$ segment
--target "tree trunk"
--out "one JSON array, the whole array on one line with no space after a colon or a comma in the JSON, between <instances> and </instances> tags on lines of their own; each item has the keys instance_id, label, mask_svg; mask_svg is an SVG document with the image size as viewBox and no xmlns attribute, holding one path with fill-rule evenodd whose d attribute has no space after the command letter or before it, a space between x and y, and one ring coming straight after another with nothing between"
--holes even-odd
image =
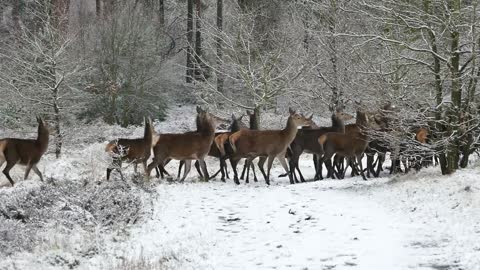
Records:
<instances>
[{"instance_id":1,"label":"tree trunk","mask_svg":"<svg viewBox=\"0 0 480 270\"><path fill-rule=\"evenodd\" d=\"M192 82L193 72L193 39L193 0L187 0L187 57L186 62L187 60L186 67L186 80L187 84Z\"/></svg>"},{"instance_id":2,"label":"tree trunk","mask_svg":"<svg viewBox=\"0 0 480 270\"><path fill-rule=\"evenodd\" d=\"M101 0L96 0L96 17L99 18L101 17Z\"/></svg>"},{"instance_id":3,"label":"tree trunk","mask_svg":"<svg viewBox=\"0 0 480 270\"><path fill-rule=\"evenodd\" d=\"M204 80L203 68L202 57L202 50L201 29L201 0L196 0L196 23L195 44L195 79L198 80Z\"/></svg>"},{"instance_id":4,"label":"tree trunk","mask_svg":"<svg viewBox=\"0 0 480 270\"><path fill-rule=\"evenodd\" d=\"M261 114L260 109L260 108L257 104L254 109L255 119L257 126L256 128L259 130L261 129L261 124L260 119L261 119L260 115Z\"/></svg>"},{"instance_id":5,"label":"tree trunk","mask_svg":"<svg viewBox=\"0 0 480 270\"><path fill-rule=\"evenodd\" d=\"M68 25L69 13L70 0L52 0L53 10L54 13L53 16L54 27L61 31L62 32L66 32L67 30Z\"/></svg>"},{"instance_id":6,"label":"tree trunk","mask_svg":"<svg viewBox=\"0 0 480 270\"><path fill-rule=\"evenodd\" d=\"M441 60L435 55L438 55L438 49L436 37L434 32L430 29L428 29L429 42L433 52L435 53L433 56L433 67L435 87L435 99L436 103L435 116L435 125L434 130L437 131L433 133L437 140L445 137L446 127L442 123L442 109L441 105L443 102L443 91L441 74ZM448 169L447 158L445 154L445 150L443 147L435 150L439 155L439 159L441 170L443 175L448 174ZM430 0L424 0L424 9L425 13L429 14L431 13L430 6Z\"/></svg>"},{"instance_id":7,"label":"tree trunk","mask_svg":"<svg viewBox=\"0 0 480 270\"><path fill-rule=\"evenodd\" d=\"M222 44L222 40L220 36L222 34L223 28L223 0L217 0L217 27L218 35L216 43L217 47L217 91L221 93L223 92L224 78L222 68L223 57Z\"/></svg>"},{"instance_id":8,"label":"tree trunk","mask_svg":"<svg viewBox=\"0 0 480 270\"><path fill-rule=\"evenodd\" d=\"M55 124L54 122L55 130L55 155L57 159L61 156L62 147L63 143L63 139L61 127L61 119L60 110L57 101L59 100L55 100L54 105L54 118ZM58 90L55 91L58 92Z\"/></svg>"},{"instance_id":9,"label":"tree trunk","mask_svg":"<svg viewBox=\"0 0 480 270\"><path fill-rule=\"evenodd\" d=\"M343 102L341 101L342 95L340 88L339 90L338 75L338 55L336 38L335 33L336 35L336 21L337 11L336 0L332 0L330 4L330 15L328 19L328 23L330 39L330 49L331 51L330 60L332 64L332 80L331 84L332 98L332 105L333 103L337 109L343 107Z\"/></svg>"},{"instance_id":10,"label":"tree trunk","mask_svg":"<svg viewBox=\"0 0 480 270\"><path fill-rule=\"evenodd\" d=\"M159 0L158 15L159 24L162 29L165 25L165 15L164 4L164 0Z\"/></svg>"},{"instance_id":11,"label":"tree trunk","mask_svg":"<svg viewBox=\"0 0 480 270\"><path fill-rule=\"evenodd\" d=\"M461 107L461 87L459 65L460 67L460 57L459 46L460 36L458 30L454 29L451 33L451 57L450 64L451 86L451 105L448 112L448 134L454 138L449 143L447 147L447 174L451 174L458 168L459 160L459 130ZM461 0L454 0L451 2L452 16L459 12Z\"/></svg>"}]
</instances>

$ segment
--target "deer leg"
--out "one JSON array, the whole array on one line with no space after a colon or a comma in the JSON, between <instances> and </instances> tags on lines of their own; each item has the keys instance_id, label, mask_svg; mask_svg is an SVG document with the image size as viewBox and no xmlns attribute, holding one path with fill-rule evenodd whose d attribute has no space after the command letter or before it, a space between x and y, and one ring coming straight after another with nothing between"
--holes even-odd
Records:
<instances>
[{"instance_id":1,"label":"deer leg","mask_svg":"<svg viewBox=\"0 0 480 270\"><path fill-rule=\"evenodd\" d=\"M271 167L272 167L273 161L275 157L276 156L268 156L267 167L267 177L265 181L267 185L270 185L270 179L269 179ZM289 178L291 179L291 175Z\"/></svg>"},{"instance_id":2,"label":"deer leg","mask_svg":"<svg viewBox=\"0 0 480 270\"><path fill-rule=\"evenodd\" d=\"M245 160L244 167L242 174L242 175L241 179L245 179L245 183L249 183L250 164L252 163L252 159L248 158L246 159ZM244 172L245 172L246 169L246 178L242 178L244 176L243 173Z\"/></svg>"},{"instance_id":3,"label":"deer leg","mask_svg":"<svg viewBox=\"0 0 480 270\"><path fill-rule=\"evenodd\" d=\"M33 165L32 167L33 171L37 174L42 182L43 182L43 178L42 174L36 165Z\"/></svg>"},{"instance_id":4,"label":"deer leg","mask_svg":"<svg viewBox=\"0 0 480 270\"><path fill-rule=\"evenodd\" d=\"M362 176L363 180L367 180L367 178L365 176L363 168L362 160L363 154L361 154L356 156L356 163L357 163L355 167L357 167L358 165L360 175ZM354 158L351 159L354 160Z\"/></svg>"},{"instance_id":5,"label":"deer leg","mask_svg":"<svg viewBox=\"0 0 480 270\"><path fill-rule=\"evenodd\" d=\"M375 164L374 160L374 156L370 154L367 154L367 176L370 177L371 172L372 174L376 173L374 171ZM378 157L377 160L378 162Z\"/></svg>"},{"instance_id":6,"label":"deer leg","mask_svg":"<svg viewBox=\"0 0 480 270\"><path fill-rule=\"evenodd\" d=\"M321 157L317 160L318 170L315 175L314 180L323 180L323 170L324 156Z\"/></svg>"},{"instance_id":7,"label":"deer leg","mask_svg":"<svg viewBox=\"0 0 480 270\"><path fill-rule=\"evenodd\" d=\"M133 162L134 168L134 174L137 174L138 172L138 165L135 161Z\"/></svg>"},{"instance_id":8,"label":"deer leg","mask_svg":"<svg viewBox=\"0 0 480 270\"><path fill-rule=\"evenodd\" d=\"M317 154L313 154L312 158L313 160L315 171L315 176L317 175L318 169L318 160L319 156Z\"/></svg>"},{"instance_id":9,"label":"deer leg","mask_svg":"<svg viewBox=\"0 0 480 270\"><path fill-rule=\"evenodd\" d=\"M374 172L374 176L377 177L379 177L380 172L382 168L383 164L385 160L385 155L382 153L381 155L379 152L378 157L378 162L376 171Z\"/></svg>"},{"instance_id":10,"label":"deer leg","mask_svg":"<svg viewBox=\"0 0 480 270\"><path fill-rule=\"evenodd\" d=\"M258 178L257 180L255 169L253 161L250 165L251 165L251 167L253 174L254 178L254 182L258 182Z\"/></svg>"},{"instance_id":11,"label":"deer leg","mask_svg":"<svg viewBox=\"0 0 480 270\"><path fill-rule=\"evenodd\" d=\"M280 162L282 166L287 173L289 172L289 167L288 169L287 163L285 159L285 154L283 153L276 157ZM295 182L291 174L289 174L289 176L290 184L294 184Z\"/></svg>"},{"instance_id":12,"label":"deer leg","mask_svg":"<svg viewBox=\"0 0 480 270\"><path fill-rule=\"evenodd\" d=\"M238 177L237 169L237 165L239 161L240 160L236 159L230 158L230 162L232 167L232 169L234 173L234 180L235 184L239 185L240 183Z\"/></svg>"},{"instance_id":13,"label":"deer leg","mask_svg":"<svg viewBox=\"0 0 480 270\"><path fill-rule=\"evenodd\" d=\"M248 159L245 159L244 166L242 170L242 174L241 174L240 178L242 181L245 177L245 173L247 170L247 175L248 173Z\"/></svg>"},{"instance_id":14,"label":"deer leg","mask_svg":"<svg viewBox=\"0 0 480 270\"><path fill-rule=\"evenodd\" d=\"M323 176L322 174L323 168L323 164L324 160L323 156L317 159L317 170L314 177L314 180L323 180Z\"/></svg>"},{"instance_id":15,"label":"deer leg","mask_svg":"<svg viewBox=\"0 0 480 270\"><path fill-rule=\"evenodd\" d=\"M156 153L152 161L147 167L147 176L149 179L152 170L157 167L162 171L163 170L166 174L166 169L165 171L164 167L168 162L169 161L165 161L165 156L161 154L163 153L158 153L157 155Z\"/></svg>"},{"instance_id":16,"label":"deer leg","mask_svg":"<svg viewBox=\"0 0 480 270\"><path fill-rule=\"evenodd\" d=\"M194 166L195 164L195 169L196 169L198 174L200 177L200 179L205 179L203 178L204 176L201 170L200 166L200 162L197 160L195 160ZM208 177L208 175L206 176ZM208 178L206 179L208 180Z\"/></svg>"},{"instance_id":17,"label":"deer leg","mask_svg":"<svg viewBox=\"0 0 480 270\"><path fill-rule=\"evenodd\" d=\"M221 159L223 163L224 174L225 172L224 176L225 175L227 179L230 179L228 171L228 167L226 161L226 159L224 158ZM223 180L224 182L225 180L225 176Z\"/></svg>"},{"instance_id":18,"label":"deer leg","mask_svg":"<svg viewBox=\"0 0 480 270\"><path fill-rule=\"evenodd\" d=\"M11 169L15 166L16 162L8 161L7 160L7 164L3 171L4 174L7 178L11 184L13 186L14 186L14 182L11 177L9 173Z\"/></svg>"},{"instance_id":19,"label":"deer leg","mask_svg":"<svg viewBox=\"0 0 480 270\"><path fill-rule=\"evenodd\" d=\"M181 173L181 171L182 169L185 164L185 160L181 160L179 163L179 165L177 177L179 180Z\"/></svg>"},{"instance_id":20,"label":"deer leg","mask_svg":"<svg viewBox=\"0 0 480 270\"><path fill-rule=\"evenodd\" d=\"M263 176L265 181L267 181L267 175L264 170L264 164L267 159L266 157L260 157L259 160L258 164L257 164Z\"/></svg>"},{"instance_id":21,"label":"deer leg","mask_svg":"<svg viewBox=\"0 0 480 270\"><path fill-rule=\"evenodd\" d=\"M24 179L24 180L28 180L26 179L28 178L31 168L32 170L33 164L28 164L25 170Z\"/></svg>"},{"instance_id":22,"label":"deer leg","mask_svg":"<svg viewBox=\"0 0 480 270\"><path fill-rule=\"evenodd\" d=\"M191 169L191 160L185 160L185 168L183 177L180 180L180 182L184 182L184 181L186 178Z\"/></svg>"},{"instance_id":23,"label":"deer leg","mask_svg":"<svg viewBox=\"0 0 480 270\"><path fill-rule=\"evenodd\" d=\"M300 181L302 182L306 182L303 176L301 171L297 165L297 171L300 177Z\"/></svg>"},{"instance_id":24,"label":"deer leg","mask_svg":"<svg viewBox=\"0 0 480 270\"><path fill-rule=\"evenodd\" d=\"M204 181L208 181L209 177L208 171L207 168L206 163L203 159L199 159L195 164L196 168L198 165L199 164L203 172L203 174L202 178ZM198 168L197 169L198 171ZM200 171L199 172L200 174Z\"/></svg>"}]
</instances>

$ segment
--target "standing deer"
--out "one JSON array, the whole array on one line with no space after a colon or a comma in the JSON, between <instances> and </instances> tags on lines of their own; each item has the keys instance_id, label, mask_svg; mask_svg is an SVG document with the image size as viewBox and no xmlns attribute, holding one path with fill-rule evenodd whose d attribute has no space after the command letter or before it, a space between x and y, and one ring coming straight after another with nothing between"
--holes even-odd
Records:
<instances>
[{"instance_id":1,"label":"standing deer","mask_svg":"<svg viewBox=\"0 0 480 270\"><path fill-rule=\"evenodd\" d=\"M253 161L253 159L245 159L245 163L242 172L240 179L244 179L245 172L247 173L246 182L247 183L249 183L249 173L251 167L254 177L254 181L256 182L258 181L256 176L255 169ZM247 109L247 113L249 116L249 120L250 130L258 130L260 129L259 125L259 121L257 113L257 109L252 112L248 110Z\"/></svg>"},{"instance_id":2,"label":"standing deer","mask_svg":"<svg viewBox=\"0 0 480 270\"><path fill-rule=\"evenodd\" d=\"M229 136L235 132L241 129L247 129L246 125L242 121L243 115L237 118L236 116L232 114L232 122L229 128L230 131L226 132L216 132L215 135L214 142L211 147L208 156L219 158L220 162L220 169L216 173L212 175L209 179L213 179L221 172L221 180L225 183L225 177L229 178L227 167L226 160L231 152L231 148L227 144ZM203 178L203 175L201 171L200 165L198 161L195 162L195 167L197 171L201 178ZM180 177L181 170L186 161L181 161L179 166L178 173L178 179ZM201 129L199 121L197 119L197 131ZM165 165L168 163L166 161Z\"/></svg>"},{"instance_id":3,"label":"standing deer","mask_svg":"<svg viewBox=\"0 0 480 270\"><path fill-rule=\"evenodd\" d=\"M152 170L158 166L162 167L167 159L184 160L185 162L185 169L183 177L180 181L184 181L191 168L191 160L198 160L203 173L204 180L208 180L209 177L204 158L208 155L215 136L215 122L211 114L197 106L198 119L198 126L201 127L198 131L179 134L160 134L159 138L153 149L154 155L153 161L148 165L147 174L149 176Z\"/></svg>"},{"instance_id":4,"label":"standing deer","mask_svg":"<svg viewBox=\"0 0 480 270\"><path fill-rule=\"evenodd\" d=\"M266 184L269 185L270 181L269 177L273 161L276 157L278 159L287 173L289 172L285 157L286 152L288 147L295 137L297 133L298 127L308 124L305 118L298 114L294 110L289 109L290 116L288 118L286 126L283 130L241 130L233 134L229 138L229 142L234 152L230 160L235 174L234 179L235 183L239 184L237 168L238 161L242 158L249 158L262 157L258 165L264 176ZM263 169L263 165L268 157L267 170L267 174ZM293 183L293 178L289 173L290 183Z\"/></svg>"},{"instance_id":5,"label":"standing deer","mask_svg":"<svg viewBox=\"0 0 480 270\"><path fill-rule=\"evenodd\" d=\"M146 164L151 154L151 149L158 139L153 128L152 123L150 119L145 118L144 138L130 139L121 138L108 143L105 149L106 152L112 155L113 161L107 169L107 179L109 181L112 170L118 170L123 180L123 175L121 169L122 161L126 161L134 163L135 173L137 170L137 163L142 163L145 173L147 172L146 168Z\"/></svg>"},{"instance_id":6,"label":"standing deer","mask_svg":"<svg viewBox=\"0 0 480 270\"><path fill-rule=\"evenodd\" d=\"M290 145L290 159L289 163L290 167L290 174L295 175L295 168L299 173L301 182L306 182L298 166L300 155L304 152L314 154L314 160L316 172L316 178L318 175L320 179L323 179L322 174L318 172L319 168L318 159L315 155L322 155L323 151L321 147L318 143L318 139L320 136L329 132L345 132L345 128L344 121L348 121L354 117L349 114L339 111L337 111L331 115L332 123L332 127L303 128L298 131L295 138ZM308 118L305 118L311 126L313 115Z\"/></svg>"},{"instance_id":7,"label":"standing deer","mask_svg":"<svg viewBox=\"0 0 480 270\"><path fill-rule=\"evenodd\" d=\"M336 154L342 157L351 159L353 165L360 173L363 179L366 180L363 169L362 161L362 157L368 145L368 137L366 133L366 128L370 123L369 119L365 113L357 110L357 126L349 132L341 133L335 132L324 134L318 138L318 142L322 148L324 154L321 159L322 161L330 159ZM331 166L329 174L333 177L334 166Z\"/></svg>"},{"instance_id":8,"label":"standing deer","mask_svg":"<svg viewBox=\"0 0 480 270\"><path fill-rule=\"evenodd\" d=\"M46 122L39 117L37 117L38 127L38 132L37 139L22 139L10 138L0 139L0 167L6 162L6 166L3 171L4 174L7 178L13 187L14 183L9 173L12 168L18 163L26 166L24 178L26 181L31 169L39 176L41 181L43 181L43 177L37 165L41 158L48 148L49 138L49 128Z\"/></svg>"}]
</instances>

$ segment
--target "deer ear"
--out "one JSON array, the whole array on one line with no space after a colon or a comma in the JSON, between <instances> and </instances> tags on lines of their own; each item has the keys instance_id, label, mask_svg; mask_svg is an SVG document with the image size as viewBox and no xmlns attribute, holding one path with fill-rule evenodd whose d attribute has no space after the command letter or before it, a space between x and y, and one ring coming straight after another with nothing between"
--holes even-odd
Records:
<instances>
[{"instance_id":1,"label":"deer ear","mask_svg":"<svg viewBox=\"0 0 480 270\"><path fill-rule=\"evenodd\" d=\"M289 109L289 113L292 115L296 113L295 110L293 110L290 106Z\"/></svg>"},{"instance_id":2,"label":"deer ear","mask_svg":"<svg viewBox=\"0 0 480 270\"><path fill-rule=\"evenodd\" d=\"M233 115L233 112L231 116L232 120L236 120L236 118L234 114Z\"/></svg>"},{"instance_id":3,"label":"deer ear","mask_svg":"<svg viewBox=\"0 0 480 270\"><path fill-rule=\"evenodd\" d=\"M247 115L252 116L253 114L250 110L246 110Z\"/></svg>"},{"instance_id":4,"label":"deer ear","mask_svg":"<svg viewBox=\"0 0 480 270\"><path fill-rule=\"evenodd\" d=\"M203 110L202 109L200 106L196 106L196 109L197 113L202 113Z\"/></svg>"},{"instance_id":5,"label":"deer ear","mask_svg":"<svg viewBox=\"0 0 480 270\"><path fill-rule=\"evenodd\" d=\"M306 119L308 120L312 120L313 118L313 113Z\"/></svg>"}]
</instances>

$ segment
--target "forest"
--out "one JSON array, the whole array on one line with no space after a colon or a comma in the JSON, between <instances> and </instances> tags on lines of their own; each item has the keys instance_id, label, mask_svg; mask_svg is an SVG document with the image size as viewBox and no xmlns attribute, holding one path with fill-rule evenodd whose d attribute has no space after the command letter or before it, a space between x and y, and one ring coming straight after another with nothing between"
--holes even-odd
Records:
<instances>
[{"instance_id":1,"label":"forest","mask_svg":"<svg viewBox=\"0 0 480 270\"><path fill-rule=\"evenodd\" d=\"M480 28L479 0L0 0L0 170L0 259L0 269L189 269L226 269L261 269L293 266L302 269L393 269L473 269L478 266L480 228L475 222L480 204L478 174L480 147ZM370 217L373 223L349 223L324 238L314 215L329 215L327 227L344 223L336 218L337 210L354 219ZM322 258L308 252L320 242L336 241L345 231L358 233L349 238L361 238L360 254L348 240L322 252ZM270 246L258 251L266 257L260 261L251 251L266 241ZM376 225L387 222L399 236L395 238ZM391 259L383 261L363 254L371 249ZM346 203L347 210L321 207L330 202ZM253 201L257 204L269 203L275 211L254 210ZM214 254L229 248L232 253L246 251L241 257ZM425 224L431 220L443 230L429 232ZM381 249L385 245L402 255L394 258ZM429 251L425 257L410 254L418 248ZM373 234L353 230L358 224L369 228ZM407 226L417 226L419 233L409 236ZM246 243L235 234L241 230L251 241ZM285 239L269 230L292 234ZM453 226L462 219L466 220L464 228ZM350 195L359 200L358 206L348 200ZM272 227L289 221L289 228ZM257 225L264 231L246 232ZM340 254L343 247L352 252L345 256ZM255 182L248 184L251 170ZM199 233L213 223L215 228ZM196 191L212 199L209 203ZM302 245L295 236L309 243ZM288 256L281 252L289 246ZM274 244L270 239L284 239Z\"/></svg>"}]
</instances>

